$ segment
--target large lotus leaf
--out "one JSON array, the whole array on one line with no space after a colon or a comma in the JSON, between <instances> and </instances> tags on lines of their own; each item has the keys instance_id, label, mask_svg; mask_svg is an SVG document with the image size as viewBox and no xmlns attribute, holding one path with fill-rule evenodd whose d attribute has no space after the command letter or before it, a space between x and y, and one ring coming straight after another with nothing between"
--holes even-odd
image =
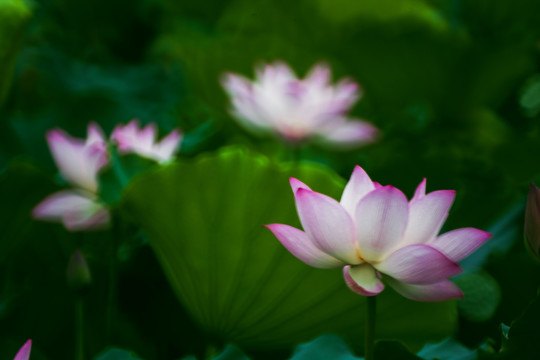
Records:
<instances>
[{"instance_id":1,"label":"large lotus leaf","mask_svg":"<svg viewBox=\"0 0 540 360\"><path fill-rule=\"evenodd\" d=\"M317 2L322 14L329 19L338 22L350 22L360 19L378 19L392 21L396 21L408 19L415 20L430 25L434 28L446 28L447 26L444 22L444 18L438 13L436 8L425 1L421 0L407 0L398 2L391 0L366 0L362 1L346 0L318 0Z\"/></svg>"},{"instance_id":2,"label":"large lotus leaf","mask_svg":"<svg viewBox=\"0 0 540 360\"><path fill-rule=\"evenodd\" d=\"M207 332L246 347L272 348L281 347L311 339L323 333L337 333L360 346L363 330L365 299L351 292L344 283L340 269L324 270L309 267L291 255L262 224L272 223L299 224L288 180L291 176L301 179L316 190L338 199L345 182L328 169L313 165L282 165L274 163L265 157L230 147L216 154L204 155L143 174L132 182L125 191L121 207L127 215L142 226L177 296L195 319ZM378 298L378 336L402 339L410 344L416 344L448 334L455 324L455 308L452 302L434 304L418 303L403 299L387 289Z\"/></svg>"},{"instance_id":3,"label":"large lotus leaf","mask_svg":"<svg viewBox=\"0 0 540 360\"><path fill-rule=\"evenodd\" d=\"M340 338L334 335L328 335L328 334L319 337L316 339L307 343L299 345L295 350L293 355L290 360L324 360L328 359L341 360L363 360L355 356L348 347L346 343Z\"/></svg>"},{"instance_id":4,"label":"large lotus leaf","mask_svg":"<svg viewBox=\"0 0 540 360\"><path fill-rule=\"evenodd\" d=\"M116 348L113 348L99 355L100 356L95 359L98 360L141 360L137 357L132 353L128 351Z\"/></svg>"}]
</instances>

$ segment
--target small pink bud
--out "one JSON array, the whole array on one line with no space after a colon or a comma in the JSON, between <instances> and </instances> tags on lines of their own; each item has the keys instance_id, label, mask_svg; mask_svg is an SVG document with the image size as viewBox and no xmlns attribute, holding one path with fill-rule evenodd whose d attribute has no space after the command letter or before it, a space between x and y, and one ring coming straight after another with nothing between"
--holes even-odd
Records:
<instances>
[{"instance_id":1,"label":"small pink bud","mask_svg":"<svg viewBox=\"0 0 540 360\"><path fill-rule=\"evenodd\" d=\"M540 190L533 182L530 185L527 201L525 215L525 224L524 228L525 242L526 246L535 257L540 260Z\"/></svg>"}]
</instances>

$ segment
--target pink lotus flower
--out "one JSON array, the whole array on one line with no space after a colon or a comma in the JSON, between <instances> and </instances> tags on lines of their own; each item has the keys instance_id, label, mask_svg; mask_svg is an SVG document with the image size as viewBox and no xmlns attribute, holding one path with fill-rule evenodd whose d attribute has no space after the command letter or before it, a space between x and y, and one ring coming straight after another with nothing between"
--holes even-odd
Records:
<instances>
[{"instance_id":1,"label":"pink lotus flower","mask_svg":"<svg viewBox=\"0 0 540 360\"><path fill-rule=\"evenodd\" d=\"M47 140L55 162L61 174L66 181L76 188L72 190L66 190L55 193L45 199L33 209L33 216L37 219L62 222L67 229L73 231L97 229L104 227L110 222L110 215L108 209L97 200L98 185L97 174L108 162L108 156L105 138L101 130L97 124L91 122L88 127L88 135L86 140L71 137L61 130L52 130L47 133Z\"/></svg>"},{"instance_id":2,"label":"pink lotus flower","mask_svg":"<svg viewBox=\"0 0 540 360\"><path fill-rule=\"evenodd\" d=\"M305 184L294 178L290 179L300 220L305 231L283 224L266 225L284 246L297 258L309 265L320 268L343 267L344 279L351 290L361 295L370 296L376 295L384 289L383 280L406 298L421 301L441 301L462 296L460 289L447 278L457 275L462 270L456 263L473 252L489 238L490 234L474 228L462 228L437 236L447 217L455 196L455 190L442 190L425 194L426 184L425 178L417 188L413 198L409 201L400 190L391 186L383 186L373 182L361 167L357 166L345 188L340 202L320 193L313 191Z\"/></svg>"},{"instance_id":3,"label":"pink lotus flower","mask_svg":"<svg viewBox=\"0 0 540 360\"><path fill-rule=\"evenodd\" d=\"M31 350L32 341L31 339L27 341L18 352L15 357L14 360L28 360L30 356Z\"/></svg>"},{"instance_id":4,"label":"pink lotus flower","mask_svg":"<svg viewBox=\"0 0 540 360\"><path fill-rule=\"evenodd\" d=\"M158 143L156 142L157 132L156 126L152 123L148 124L145 128L139 130L139 125L137 120L133 120L124 126L119 125L115 128L110 138L116 142L121 153L135 153L141 156L155 160L161 163L167 162L171 160L175 152L179 147L182 137L178 130L174 130Z\"/></svg>"},{"instance_id":5,"label":"pink lotus flower","mask_svg":"<svg viewBox=\"0 0 540 360\"><path fill-rule=\"evenodd\" d=\"M226 74L222 82L225 89L232 99L232 115L246 128L256 133L273 133L290 142L296 143L314 140L335 147L353 147L373 142L378 130L372 125L364 121L347 119L346 114L360 96L357 85L346 78L334 86L330 84L331 71L328 66L321 64L315 65L305 79L299 79L284 62L277 62L273 65L267 65L257 70L255 82L238 75L230 73Z\"/></svg>"}]
</instances>

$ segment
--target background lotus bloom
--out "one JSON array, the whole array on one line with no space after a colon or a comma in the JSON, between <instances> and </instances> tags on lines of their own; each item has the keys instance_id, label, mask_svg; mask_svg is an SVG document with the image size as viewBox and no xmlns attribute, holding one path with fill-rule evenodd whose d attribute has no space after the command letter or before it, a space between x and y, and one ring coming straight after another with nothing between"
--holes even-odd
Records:
<instances>
[{"instance_id":1,"label":"background lotus bloom","mask_svg":"<svg viewBox=\"0 0 540 360\"><path fill-rule=\"evenodd\" d=\"M66 181L76 188L72 190L66 190L55 193L45 199L33 209L33 216L37 219L62 222L66 228L73 231L98 229L108 225L110 218L109 210L97 199L98 185L97 174L108 162L108 155L105 138L101 130L97 124L91 122L88 127L88 134L86 140L74 138L60 130L52 130L48 132L47 139L51 152L61 174Z\"/></svg>"},{"instance_id":2,"label":"background lotus bloom","mask_svg":"<svg viewBox=\"0 0 540 360\"><path fill-rule=\"evenodd\" d=\"M426 183L425 178L419 185L412 200L408 201L401 191L391 186L382 186L372 181L362 168L357 165L345 189L340 202L312 190L297 179L290 179L300 220L305 231L281 224L272 224L267 226L290 252L308 265L321 268L343 267L345 281L351 290L361 295L372 296L384 290L383 279L399 293L410 299L421 301L440 301L463 296L458 287L446 278L459 274L461 270L456 263L471 253L489 238L490 234L474 228L462 228L437 236L447 217L455 196L455 191L447 190L425 193Z\"/></svg>"},{"instance_id":3,"label":"background lotus bloom","mask_svg":"<svg viewBox=\"0 0 540 360\"><path fill-rule=\"evenodd\" d=\"M63 178L73 186L93 192L97 192L97 174L101 168L108 163L108 159L105 136L97 124L91 122L88 126L87 140L72 137L61 130L52 130L47 133L47 140L54 160Z\"/></svg>"},{"instance_id":4,"label":"background lotus bloom","mask_svg":"<svg viewBox=\"0 0 540 360\"><path fill-rule=\"evenodd\" d=\"M525 225L524 232L526 241L526 245L534 256L538 259L540 259L540 189L535 184L531 183L530 186L527 200L525 216Z\"/></svg>"},{"instance_id":5,"label":"background lotus bloom","mask_svg":"<svg viewBox=\"0 0 540 360\"><path fill-rule=\"evenodd\" d=\"M349 147L362 145L374 141L378 130L374 126L364 121L347 119L346 114L358 99L360 95L356 84L347 79L342 80L334 86L330 85L331 73L329 67L323 64L315 65L305 79L299 79L285 63L277 62L273 65L267 65L257 71L254 83L239 75L227 73L222 82L232 101L232 115L245 127L255 132L262 133L271 132L290 142L302 142L314 139L335 147Z\"/></svg>"},{"instance_id":6,"label":"background lotus bloom","mask_svg":"<svg viewBox=\"0 0 540 360\"><path fill-rule=\"evenodd\" d=\"M137 120L133 120L124 126L119 125L115 128L110 138L116 142L121 153L135 153L141 156L156 160L161 163L166 162L171 160L176 150L179 148L182 137L178 130L175 129L159 142L156 142L157 130L154 123L150 123L145 127L139 130L139 125Z\"/></svg>"},{"instance_id":7,"label":"background lotus bloom","mask_svg":"<svg viewBox=\"0 0 540 360\"><path fill-rule=\"evenodd\" d=\"M15 357L14 360L28 360L30 356L31 351L32 339L28 340L18 352Z\"/></svg>"}]
</instances>

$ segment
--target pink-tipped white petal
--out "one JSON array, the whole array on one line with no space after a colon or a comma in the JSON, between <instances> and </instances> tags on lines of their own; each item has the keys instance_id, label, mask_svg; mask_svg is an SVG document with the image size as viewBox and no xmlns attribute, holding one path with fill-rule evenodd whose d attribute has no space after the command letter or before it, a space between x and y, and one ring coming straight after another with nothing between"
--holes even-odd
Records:
<instances>
[{"instance_id":1,"label":"pink-tipped white petal","mask_svg":"<svg viewBox=\"0 0 540 360\"><path fill-rule=\"evenodd\" d=\"M398 246L402 247L410 244L427 243L436 237L447 218L449 210L452 205L455 198L455 191L451 190L440 190L428 194L410 202L409 207L409 219L405 233Z\"/></svg>"},{"instance_id":2,"label":"pink-tipped white petal","mask_svg":"<svg viewBox=\"0 0 540 360\"><path fill-rule=\"evenodd\" d=\"M463 294L457 285L446 279L431 284L419 285L407 284L391 278L386 277L385 280L394 290L403 296L414 301L429 302L438 302L458 298L462 298Z\"/></svg>"},{"instance_id":3,"label":"pink-tipped white petal","mask_svg":"<svg viewBox=\"0 0 540 360\"><path fill-rule=\"evenodd\" d=\"M325 131L319 133L322 137L322 142L327 143L335 147L343 149L350 149L350 148L368 144L374 142L377 138L378 132L379 132L377 128L368 122L358 120L356 121L348 121L333 127Z\"/></svg>"},{"instance_id":4,"label":"pink-tipped white petal","mask_svg":"<svg viewBox=\"0 0 540 360\"><path fill-rule=\"evenodd\" d=\"M373 296L378 294L384 289L384 285L378 278L376 272L371 265L365 263L360 265L350 266L348 265L343 268L343 272L346 283L351 290L356 293L365 296Z\"/></svg>"},{"instance_id":5,"label":"pink-tipped white petal","mask_svg":"<svg viewBox=\"0 0 540 360\"><path fill-rule=\"evenodd\" d=\"M141 156L152 159L161 163L171 160L175 152L178 148L181 140L181 135L178 130L174 130L165 137L160 143L156 143L157 128L154 123L150 123L140 130L138 120L133 120L125 126L117 125L110 138L118 145L119 152L124 153L135 153Z\"/></svg>"},{"instance_id":6,"label":"pink-tipped white petal","mask_svg":"<svg viewBox=\"0 0 540 360\"><path fill-rule=\"evenodd\" d=\"M137 137L136 139L137 143L131 145L135 148L139 147L137 148L145 149L150 152L156 140L158 131L155 123L148 123L146 126L137 132Z\"/></svg>"},{"instance_id":7,"label":"pink-tipped white petal","mask_svg":"<svg viewBox=\"0 0 540 360\"><path fill-rule=\"evenodd\" d=\"M225 89L231 96L236 97L240 97L244 99L250 98L252 95L252 85L250 81L246 78L242 76L232 73L225 73L222 77L221 83Z\"/></svg>"},{"instance_id":8,"label":"pink-tipped white petal","mask_svg":"<svg viewBox=\"0 0 540 360\"><path fill-rule=\"evenodd\" d=\"M348 264L358 264L360 261L356 253L353 222L350 216L342 206L335 200L325 195L302 188L299 188L295 194L297 208L300 220L308 236L319 249L328 254Z\"/></svg>"},{"instance_id":9,"label":"pink-tipped white petal","mask_svg":"<svg viewBox=\"0 0 540 360\"><path fill-rule=\"evenodd\" d=\"M72 231L95 230L106 227L110 221L110 215L107 208L90 197L74 191L70 191L66 190L55 193L46 198L34 208L32 213L35 219L57 222L62 222L67 229Z\"/></svg>"},{"instance_id":10,"label":"pink-tipped white petal","mask_svg":"<svg viewBox=\"0 0 540 360\"><path fill-rule=\"evenodd\" d=\"M429 245L430 245L440 251L453 261L458 262L473 252L493 235L475 228L461 228L446 233L433 240Z\"/></svg>"},{"instance_id":11,"label":"pink-tipped white petal","mask_svg":"<svg viewBox=\"0 0 540 360\"><path fill-rule=\"evenodd\" d=\"M54 221L61 220L66 213L70 211L75 211L81 207L85 207L93 201L88 197L84 196L77 192L68 190L64 190L53 194L46 198L34 208L32 213L34 217L38 219Z\"/></svg>"},{"instance_id":12,"label":"pink-tipped white petal","mask_svg":"<svg viewBox=\"0 0 540 360\"><path fill-rule=\"evenodd\" d=\"M168 134L157 146L156 154L162 159L161 161L163 162L171 160L173 157L175 152L179 149L182 137L179 131L175 129Z\"/></svg>"},{"instance_id":13,"label":"pink-tipped white petal","mask_svg":"<svg viewBox=\"0 0 540 360\"><path fill-rule=\"evenodd\" d=\"M86 145L91 145L95 143L99 143L105 145L106 143L106 139L105 135L102 130L98 124L94 122L89 122L87 130L87 134Z\"/></svg>"},{"instance_id":14,"label":"pink-tipped white petal","mask_svg":"<svg viewBox=\"0 0 540 360\"><path fill-rule=\"evenodd\" d=\"M108 161L105 146L95 141L87 145L84 140L73 138L67 134L60 130L52 130L47 133L47 139L51 152L59 170L64 179L73 185L87 190L93 192L97 192L97 173ZM95 135L90 136L95 137Z\"/></svg>"},{"instance_id":15,"label":"pink-tipped white petal","mask_svg":"<svg viewBox=\"0 0 540 360\"><path fill-rule=\"evenodd\" d=\"M242 76L230 73L226 73L222 78L222 85L231 98L232 104L231 114L244 126L248 129L256 133L260 133L265 131L271 129L271 125L265 117L260 114L260 108L254 94L254 86L249 80Z\"/></svg>"},{"instance_id":16,"label":"pink-tipped white petal","mask_svg":"<svg viewBox=\"0 0 540 360\"><path fill-rule=\"evenodd\" d=\"M283 61L276 61L273 65L267 64L263 64L256 70L257 78L260 82L264 84L281 83L286 83L290 81L296 81L297 77L290 67Z\"/></svg>"},{"instance_id":17,"label":"pink-tipped white petal","mask_svg":"<svg viewBox=\"0 0 540 360\"><path fill-rule=\"evenodd\" d=\"M25 343L17 353L14 359L15 360L28 360L30 356L32 343L32 340L30 339Z\"/></svg>"},{"instance_id":18,"label":"pink-tipped white petal","mask_svg":"<svg viewBox=\"0 0 540 360\"><path fill-rule=\"evenodd\" d=\"M124 126L120 124L116 126L111 136L111 140L117 143L119 151L122 153L128 153L132 152L139 153L139 152L146 153L150 152L156 136L156 131L154 125L148 124L144 129L139 129L139 120L134 119Z\"/></svg>"},{"instance_id":19,"label":"pink-tipped white petal","mask_svg":"<svg viewBox=\"0 0 540 360\"><path fill-rule=\"evenodd\" d=\"M426 178L424 178L418 186L415 191L415 193L411 201L412 202L420 199L426 195Z\"/></svg>"},{"instance_id":20,"label":"pink-tipped white petal","mask_svg":"<svg viewBox=\"0 0 540 360\"><path fill-rule=\"evenodd\" d=\"M66 228L71 231L91 231L104 229L108 227L110 223L110 212L105 206L96 202L91 203L86 208L81 208L76 211L70 212L66 214L63 220L63 223Z\"/></svg>"},{"instance_id":21,"label":"pink-tipped white petal","mask_svg":"<svg viewBox=\"0 0 540 360\"><path fill-rule=\"evenodd\" d=\"M375 189L375 187L373 183L365 171L361 167L357 165L354 169L350 179L345 188L342 195L340 202L343 207L348 211L350 215L354 218L355 214L356 207L361 198L363 198L366 194Z\"/></svg>"},{"instance_id":22,"label":"pink-tipped white petal","mask_svg":"<svg viewBox=\"0 0 540 360\"><path fill-rule=\"evenodd\" d=\"M283 245L288 250L296 257L308 265L318 268L333 268L343 266L344 263L329 255L323 252L314 245L308 237L305 232L290 226L281 224L272 224L264 226L269 229Z\"/></svg>"},{"instance_id":23,"label":"pink-tipped white petal","mask_svg":"<svg viewBox=\"0 0 540 360\"><path fill-rule=\"evenodd\" d=\"M321 88L329 85L331 78L331 71L328 65L324 63L319 63L314 65L307 75L305 79L306 84L313 86L321 87Z\"/></svg>"},{"instance_id":24,"label":"pink-tipped white petal","mask_svg":"<svg viewBox=\"0 0 540 360\"><path fill-rule=\"evenodd\" d=\"M367 261L378 261L384 258L387 254L401 239L406 227L408 219L408 203L406 198L401 191L391 186L386 186L371 191L360 200L357 206L355 215L357 236L361 256Z\"/></svg>"},{"instance_id":25,"label":"pink-tipped white petal","mask_svg":"<svg viewBox=\"0 0 540 360\"><path fill-rule=\"evenodd\" d=\"M375 266L377 270L400 281L412 284L428 284L441 281L446 278L457 275L461 272L461 268L455 263L438 250L428 245L419 244L417 245L410 245L395 251L380 263Z\"/></svg>"},{"instance_id":26,"label":"pink-tipped white petal","mask_svg":"<svg viewBox=\"0 0 540 360\"><path fill-rule=\"evenodd\" d=\"M335 100L342 102L346 109L348 109L363 95L363 91L357 83L353 81L349 78L344 78L337 83L335 87Z\"/></svg>"},{"instance_id":27,"label":"pink-tipped white petal","mask_svg":"<svg viewBox=\"0 0 540 360\"><path fill-rule=\"evenodd\" d=\"M301 188L305 189L306 190L311 190L307 185L295 178L290 177L289 180L293 193L294 195L298 189Z\"/></svg>"}]
</instances>

